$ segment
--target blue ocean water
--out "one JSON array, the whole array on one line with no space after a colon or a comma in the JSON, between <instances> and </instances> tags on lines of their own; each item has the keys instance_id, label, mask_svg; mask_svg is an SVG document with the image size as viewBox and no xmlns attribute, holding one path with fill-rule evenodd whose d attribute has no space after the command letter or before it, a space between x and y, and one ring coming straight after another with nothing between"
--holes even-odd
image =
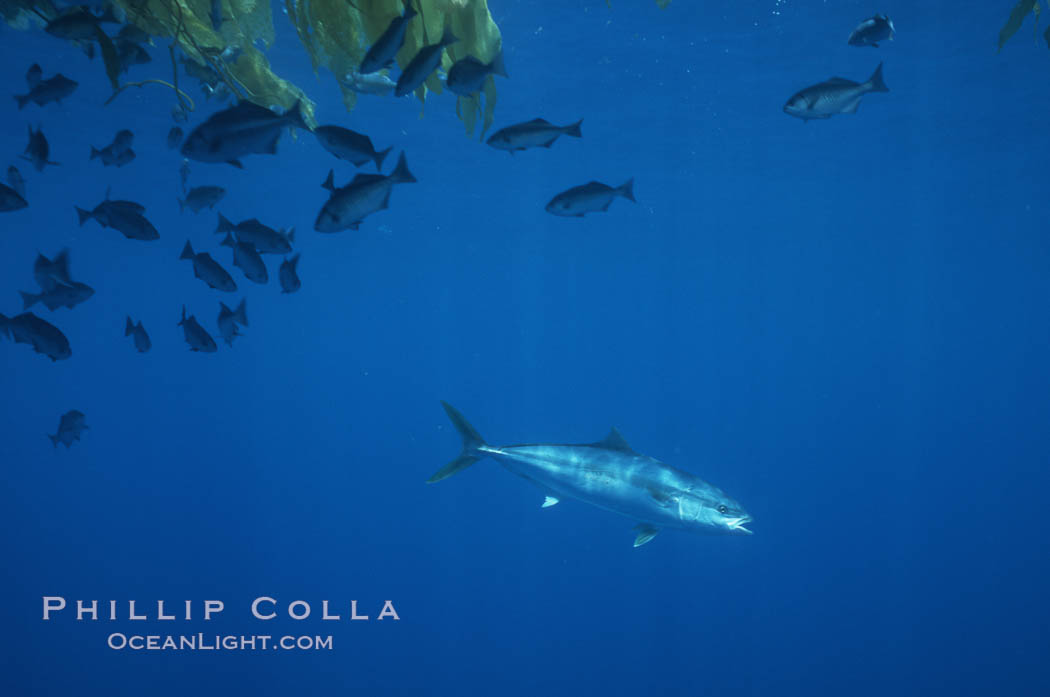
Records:
<instances>
[{"instance_id":1,"label":"blue ocean water","mask_svg":"<svg viewBox=\"0 0 1050 697\"><path fill-rule=\"evenodd\" d=\"M419 101L363 97L349 115L330 73L316 75L277 3L273 69L307 89L321 122L348 126L404 153L418 183L395 186L390 208L335 236L312 231L329 168L345 183L357 170L329 156L309 134L282 137L277 156L248 156L243 169L191 162L190 185L225 185L224 216L295 228L303 290L281 295L269 256L270 283L223 295L206 287L178 257L186 241L229 266L213 212L178 211L180 154L165 146L173 95L156 84L123 92L113 103L101 62L44 33L0 29L3 86L16 95L32 62L81 83L62 105L0 108L3 154L26 178L29 208L0 216L0 313L18 314L36 256L70 248L73 276L96 294L77 309L34 310L67 333L74 355L59 363L3 340L2 538L0 693L7 695L359 694L364 695L1042 695L1050 691L1045 498L1050 430L1048 193L1047 48L1027 24L997 55L994 41L1013 3L703 2L491 2L510 77L500 80L496 128L541 116L561 125L583 118L583 136L510 156L464 136L451 95L430 95L421 119ZM635 449L701 476L739 500L755 518L753 537L703 537L669 529L635 550L631 521L572 500L542 510L543 493L486 460L440 484L424 484L461 446L438 401L454 403L490 443L596 441L614 424ZM106 646L110 634L332 635L331 651L137 651ZM781 112L791 93L834 75L863 82L881 60L889 93L866 95L857 113L806 124ZM219 303L246 297L250 324L235 344L210 355L189 352L177 324L183 304L214 335ZM78 227L74 207L93 208L107 193L143 204L162 239L139 243L90 222ZM633 176L636 199L576 220L543 211L553 194L593 179L616 186ZM894 18L898 39L875 49L846 46L849 30L877 10ZM137 160L117 170L87 159L122 127L134 129ZM58 165L39 173L20 160L27 125L43 127ZM90 428L69 450L46 439L69 409L83 410ZM75 621L75 599L121 602L120 620ZM128 79L170 78L166 42L158 40L152 64L133 68ZM154 348L141 356L123 334L125 315L144 321ZM193 603L193 620L156 620L156 600ZM257 621L248 608L258 596L276 599L278 619ZM190 90L199 106L186 130L222 106ZM64 596L70 607L44 622L43 597ZM294 622L285 612L295 599L311 603L312 617ZM216 619L200 619L207 599L226 603ZM128 620L127 600L149 611L150 620ZM320 620L324 599L343 619ZM369 622L347 620L352 599ZM376 619L388 599L400 618Z\"/></svg>"}]
</instances>

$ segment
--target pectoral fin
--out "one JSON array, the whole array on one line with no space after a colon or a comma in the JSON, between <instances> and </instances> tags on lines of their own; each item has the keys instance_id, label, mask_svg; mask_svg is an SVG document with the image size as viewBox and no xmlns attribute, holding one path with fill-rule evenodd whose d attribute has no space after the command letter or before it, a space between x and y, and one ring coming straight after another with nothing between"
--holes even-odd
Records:
<instances>
[{"instance_id":1,"label":"pectoral fin","mask_svg":"<svg viewBox=\"0 0 1050 697\"><path fill-rule=\"evenodd\" d=\"M650 541L659 533L659 529L649 524L644 523L640 523L633 528L637 533L637 535L633 546L636 547L642 546Z\"/></svg>"},{"instance_id":2,"label":"pectoral fin","mask_svg":"<svg viewBox=\"0 0 1050 697\"><path fill-rule=\"evenodd\" d=\"M541 507L545 508L553 506L560 502L560 499L553 496L546 496L544 502Z\"/></svg>"}]
</instances>

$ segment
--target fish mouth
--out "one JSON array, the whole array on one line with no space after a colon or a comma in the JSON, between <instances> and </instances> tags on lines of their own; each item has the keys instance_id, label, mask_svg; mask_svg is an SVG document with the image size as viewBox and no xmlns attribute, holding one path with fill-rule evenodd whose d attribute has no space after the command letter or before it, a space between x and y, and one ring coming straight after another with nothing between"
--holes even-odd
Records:
<instances>
[{"instance_id":1,"label":"fish mouth","mask_svg":"<svg viewBox=\"0 0 1050 697\"><path fill-rule=\"evenodd\" d=\"M754 533L745 526L753 521L752 517L746 515L729 521L728 526L731 531L736 532L741 532L748 535L750 535Z\"/></svg>"}]
</instances>

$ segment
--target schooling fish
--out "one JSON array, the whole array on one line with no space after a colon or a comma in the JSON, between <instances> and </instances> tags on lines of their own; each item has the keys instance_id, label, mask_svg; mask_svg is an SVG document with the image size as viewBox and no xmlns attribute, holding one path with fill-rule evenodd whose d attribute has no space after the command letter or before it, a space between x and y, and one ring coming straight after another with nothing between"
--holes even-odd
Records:
<instances>
[{"instance_id":1,"label":"schooling fish","mask_svg":"<svg viewBox=\"0 0 1050 697\"><path fill-rule=\"evenodd\" d=\"M232 310L220 301L220 311L217 322L219 328L220 334L227 345L232 346L235 338L242 335L239 331L238 325L243 326L249 326L248 319L246 313L246 299L242 299L236 310Z\"/></svg>"},{"instance_id":2,"label":"schooling fish","mask_svg":"<svg viewBox=\"0 0 1050 697\"><path fill-rule=\"evenodd\" d=\"M124 337L132 336L135 347L139 353L143 353L148 352L152 346L151 340L143 326L141 321L134 323L129 315L126 319L126 323Z\"/></svg>"},{"instance_id":3,"label":"schooling fish","mask_svg":"<svg viewBox=\"0 0 1050 697\"><path fill-rule=\"evenodd\" d=\"M81 433L89 428L86 424L84 414L77 410L71 410L60 417L60 422L56 434L48 436L55 448L61 442L69 449L73 442L81 439Z\"/></svg>"},{"instance_id":4,"label":"schooling fish","mask_svg":"<svg viewBox=\"0 0 1050 697\"><path fill-rule=\"evenodd\" d=\"M29 141L22 157L30 162L37 171L42 171L46 165L57 165L61 163L49 161L50 151L49 144L41 129L33 130L32 126L28 126Z\"/></svg>"},{"instance_id":5,"label":"schooling fish","mask_svg":"<svg viewBox=\"0 0 1050 697\"><path fill-rule=\"evenodd\" d=\"M490 63L486 64L472 56L466 56L452 65L448 72L445 83L447 88L451 91L462 96L472 96L481 90L487 77L491 74L508 77L504 66L502 51L500 51Z\"/></svg>"},{"instance_id":6,"label":"schooling fish","mask_svg":"<svg viewBox=\"0 0 1050 697\"><path fill-rule=\"evenodd\" d=\"M45 291L51 290L59 284L72 285L72 281L69 270L69 249L63 249L51 260L42 254L38 254L33 266L34 279L40 288Z\"/></svg>"},{"instance_id":7,"label":"schooling fish","mask_svg":"<svg viewBox=\"0 0 1050 697\"><path fill-rule=\"evenodd\" d=\"M191 260L195 277L202 280L211 288L225 292L235 292L237 288L235 281L227 271L206 252L195 253L188 239L180 255L179 260Z\"/></svg>"},{"instance_id":8,"label":"schooling fish","mask_svg":"<svg viewBox=\"0 0 1050 697\"><path fill-rule=\"evenodd\" d=\"M30 91L24 95L18 95L14 97L20 110L30 102L43 106L51 102L60 102L72 94L77 87L78 83L60 74L54 76L46 80L42 80L42 70L38 64L34 64L27 72L26 81Z\"/></svg>"},{"instance_id":9,"label":"schooling fish","mask_svg":"<svg viewBox=\"0 0 1050 697\"><path fill-rule=\"evenodd\" d=\"M239 158L249 154L275 154L280 135L286 127L293 126L309 131L301 110L301 102L297 101L294 106L282 115L250 102L244 101L235 106L216 113L194 129L187 137L181 148L181 153L188 158L204 162L227 163L242 168Z\"/></svg>"},{"instance_id":10,"label":"schooling fish","mask_svg":"<svg viewBox=\"0 0 1050 697\"><path fill-rule=\"evenodd\" d=\"M374 162L379 171L383 161L392 148L377 152L368 136L356 132L339 126L320 126L314 130L314 134L319 142L325 149L336 157L350 162L357 166L361 166L369 162Z\"/></svg>"},{"instance_id":11,"label":"schooling fish","mask_svg":"<svg viewBox=\"0 0 1050 697\"><path fill-rule=\"evenodd\" d=\"M111 144L101 149L91 146L89 160L100 159L104 166L112 166L121 167L134 160L136 156L131 147L134 137L133 132L126 129L117 132Z\"/></svg>"},{"instance_id":12,"label":"schooling fish","mask_svg":"<svg viewBox=\"0 0 1050 697\"><path fill-rule=\"evenodd\" d=\"M183 327L185 341L190 347L190 351L211 353L217 351L217 345L211 336L199 323L193 315L187 317L185 305L182 308L182 317L177 326Z\"/></svg>"},{"instance_id":13,"label":"schooling fish","mask_svg":"<svg viewBox=\"0 0 1050 697\"><path fill-rule=\"evenodd\" d=\"M186 194L184 199L178 199L180 210L181 213L187 207L191 209L194 213L198 213L205 208L212 209L225 195L226 191L223 187L206 185L195 187Z\"/></svg>"},{"instance_id":14,"label":"schooling fish","mask_svg":"<svg viewBox=\"0 0 1050 697\"><path fill-rule=\"evenodd\" d=\"M441 39L438 43L423 46L405 68L399 77L394 92L395 96L401 97L414 91L435 71L442 61L442 53L445 47L457 42L458 38L454 36L450 27L446 25Z\"/></svg>"},{"instance_id":15,"label":"schooling fish","mask_svg":"<svg viewBox=\"0 0 1050 697\"><path fill-rule=\"evenodd\" d=\"M507 151L511 153L533 147L543 147L550 148L561 135L565 135L578 138L582 137L581 127L582 119L573 124L566 126L556 126L541 118L504 128L496 132L488 139L487 144L494 148Z\"/></svg>"},{"instance_id":16,"label":"schooling fish","mask_svg":"<svg viewBox=\"0 0 1050 697\"><path fill-rule=\"evenodd\" d=\"M575 499L618 514L636 521L634 547L650 542L663 528L676 528L698 533L752 534L746 526L753 520L739 503L714 486L690 473L634 451L615 428L600 442L577 445L544 444L491 447L455 408L442 401L444 409L462 439L463 447L459 456L433 475L427 482L433 483L453 475L486 457L491 457L510 471L537 485L545 496L541 508L548 508L565 499Z\"/></svg>"},{"instance_id":17,"label":"schooling fish","mask_svg":"<svg viewBox=\"0 0 1050 697\"><path fill-rule=\"evenodd\" d=\"M160 235L156 229L144 216L145 208L139 204L128 201L112 200L106 199L91 211L75 207L81 227L88 219L94 219L105 228L112 228L117 230L129 239L148 241L159 239Z\"/></svg>"},{"instance_id":18,"label":"schooling fish","mask_svg":"<svg viewBox=\"0 0 1050 697\"><path fill-rule=\"evenodd\" d=\"M408 23L417 13L408 3L402 15L393 18L385 31L368 50L359 68L359 73L367 75L386 67L391 67L397 54L403 45Z\"/></svg>"},{"instance_id":19,"label":"schooling fish","mask_svg":"<svg viewBox=\"0 0 1050 697\"><path fill-rule=\"evenodd\" d=\"M247 279L263 285L268 282L268 271L260 254L253 245L242 241L236 241L229 232L221 244L233 248L233 265L241 269Z\"/></svg>"},{"instance_id":20,"label":"schooling fish","mask_svg":"<svg viewBox=\"0 0 1050 697\"><path fill-rule=\"evenodd\" d=\"M334 187L334 175L331 170L322 186L332 193L317 217L314 229L320 232L336 232L347 229L358 229L364 218L371 214L389 207L389 198L395 183L411 183L417 181L408 168L404 153L402 153L395 169L390 175L374 174L359 174L346 186L339 188Z\"/></svg>"},{"instance_id":21,"label":"schooling fish","mask_svg":"<svg viewBox=\"0 0 1050 697\"><path fill-rule=\"evenodd\" d=\"M851 33L848 39L848 45L861 47L866 46L878 47L880 41L894 40L895 34L895 28L891 19L887 15L878 14L861 22Z\"/></svg>"},{"instance_id":22,"label":"schooling fish","mask_svg":"<svg viewBox=\"0 0 1050 697\"><path fill-rule=\"evenodd\" d=\"M288 259L283 260L279 270L279 279L282 290L282 293L292 293L298 291L301 287L301 282L297 273L297 267L300 257L299 253Z\"/></svg>"},{"instance_id":23,"label":"schooling fish","mask_svg":"<svg viewBox=\"0 0 1050 697\"><path fill-rule=\"evenodd\" d=\"M119 22L113 11L112 7L107 5L102 15L97 16L80 7L73 7L54 18L45 27L45 31L55 37L75 41L93 41L97 39L97 32L101 30L100 23L115 23Z\"/></svg>"},{"instance_id":24,"label":"schooling fish","mask_svg":"<svg viewBox=\"0 0 1050 697\"><path fill-rule=\"evenodd\" d=\"M580 217L589 212L607 211L612 202L616 197L621 196L633 202L637 201L633 194L633 178L616 188L594 181L570 189L555 196L547 205L545 210L555 215L569 217Z\"/></svg>"},{"instance_id":25,"label":"schooling fish","mask_svg":"<svg viewBox=\"0 0 1050 697\"><path fill-rule=\"evenodd\" d=\"M824 82L805 88L791 97L783 107L784 112L805 121L813 119L825 119L837 114L851 114L856 112L864 95L873 92L889 92L882 77L882 63L880 63L868 81L861 83L838 77L834 77Z\"/></svg>"},{"instance_id":26,"label":"schooling fish","mask_svg":"<svg viewBox=\"0 0 1050 697\"><path fill-rule=\"evenodd\" d=\"M29 312L25 312L10 319L0 313L0 335L9 337L16 343L24 343L30 345L35 352L46 355L53 361L68 359L71 355L71 350L68 339L57 327Z\"/></svg>"},{"instance_id":27,"label":"schooling fish","mask_svg":"<svg viewBox=\"0 0 1050 697\"><path fill-rule=\"evenodd\" d=\"M20 291L23 302L23 309L28 310L39 301L49 309L53 311L61 307L73 308L77 305L84 302L93 296L94 290L88 285L72 281L69 285L57 283L37 294Z\"/></svg>"},{"instance_id":28,"label":"schooling fish","mask_svg":"<svg viewBox=\"0 0 1050 697\"><path fill-rule=\"evenodd\" d=\"M126 73L132 66L150 63L152 59L149 53L140 45L132 41L119 39L115 41L115 46L117 50L120 73Z\"/></svg>"},{"instance_id":29,"label":"schooling fish","mask_svg":"<svg viewBox=\"0 0 1050 697\"><path fill-rule=\"evenodd\" d=\"M26 208L28 204L23 195L13 188L6 185L0 182L0 212L9 212Z\"/></svg>"},{"instance_id":30,"label":"schooling fish","mask_svg":"<svg viewBox=\"0 0 1050 697\"><path fill-rule=\"evenodd\" d=\"M7 171L7 182L10 187L21 196L24 198L26 194L25 181L19 170L15 166L11 165Z\"/></svg>"},{"instance_id":31,"label":"schooling fish","mask_svg":"<svg viewBox=\"0 0 1050 697\"><path fill-rule=\"evenodd\" d=\"M291 252L294 239L294 227L284 231L277 231L263 224L254 218L234 224L219 213L218 218L218 224L214 234L219 234L232 232L237 240L252 245L259 253L286 254Z\"/></svg>"}]
</instances>

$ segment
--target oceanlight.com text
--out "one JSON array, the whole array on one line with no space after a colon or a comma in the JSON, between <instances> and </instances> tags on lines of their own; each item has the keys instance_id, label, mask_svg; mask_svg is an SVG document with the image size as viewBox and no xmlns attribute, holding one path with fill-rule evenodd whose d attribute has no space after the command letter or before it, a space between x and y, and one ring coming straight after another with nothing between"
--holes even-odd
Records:
<instances>
[{"instance_id":1,"label":"oceanlight.com text","mask_svg":"<svg viewBox=\"0 0 1050 697\"><path fill-rule=\"evenodd\" d=\"M259 651L267 650L308 651L333 650L333 635L274 636L270 635L208 635L203 633L179 635L127 635L118 632L110 634L107 639L107 644L110 649L121 651Z\"/></svg>"}]
</instances>

